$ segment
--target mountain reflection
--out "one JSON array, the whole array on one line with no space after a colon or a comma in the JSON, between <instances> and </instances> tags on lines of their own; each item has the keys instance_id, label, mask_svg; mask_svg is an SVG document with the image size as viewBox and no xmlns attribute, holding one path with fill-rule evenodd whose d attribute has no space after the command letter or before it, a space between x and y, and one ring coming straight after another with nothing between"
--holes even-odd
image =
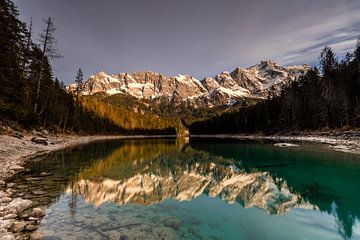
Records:
<instances>
[{"instance_id":1,"label":"mountain reflection","mask_svg":"<svg viewBox=\"0 0 360 240\"><path fill-rule=\"evenodd\" d=\"M28 171L22 172L14 180L20 187L13 196L26 196L41 206L49 206L57 202L65 192L72 193L70 207L75 215L78 196L95 206L108 202L120 205L126 204L151 205L170 199L181 201L189 201L202 195L212 198L219 198L230 204L240 204L245 208L257 207L271 214L282 214L293 208L314 209L334 216L339 233L344 239L351 238L360 215L360 194L355 183L360 182L360 162L348 155L310 150L303 151L300 147L293 149L280 149L272 147L272 144L203 142L195 141L188 143L179 142L172 139L150 139L140 140L103 141L66 150L46 157L40 161L29 162L27 166ZM24 189L25 185L32 186Z\"/></svg>"},{"instance_id":2,"label":"mountain reflection","mask_svg":"<svg viewBox=\"0 0 360 240\"><path fill-rule=\"evenodd\" d=\"M244 171L238 166L233 164L233 160L220 157L215 157L205 152L195 150L189 147L181 151L175 151L162 154L146 155L155 157L145 158L138 154L136 158L125 160L123 149L116 150L112 155L102 161L82 170L79 174L78 181L68 186L67 192L82 196L85 200L97 206L107 202L113 202L119 205L129 203L148 205L160 202L170 198L182 201L189 201L203 194L213 197L219 197L226 202L231 203L238 202L246 208L253 207L261 208L272 214L282 213L291 208L317 208L301 199L300 195L292 193L284 181L274 179L269 173L256 171L248 173ZM113 171L109 166L118 169L126 169L126 173L119 171ZM111 178L104 177L103 173L111 176ZM132 154L128 152L127 156Z\"/></svg>"}]
</instances>

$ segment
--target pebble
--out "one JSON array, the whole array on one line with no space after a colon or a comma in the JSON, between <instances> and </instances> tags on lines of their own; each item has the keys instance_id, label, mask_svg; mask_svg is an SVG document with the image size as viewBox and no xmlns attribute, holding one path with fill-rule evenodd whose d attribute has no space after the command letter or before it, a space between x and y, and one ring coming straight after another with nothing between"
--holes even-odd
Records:
<instances>
[{"instance_id":1,"label":"pebble","mask_svg":"<svg viewBox=\"0 0 360 240\"><path fill-rule=\"evenodd\" d=\"M15 214L9 214L5 216L4 215L3 220L13 219L17 217L17 215Z\"/></svg>"},{"instance_id":2,"label":"pebble","mask_svg":"<svg viewBox=\"0 0 360 240\"><path fill-rule=\"evenodd\" d=\"M37 229L39 227L35 225L27 225L25 228L25 230L29 231L33 231Z\"/></svg>"},{"instance_id":3,"label":"pebble","mask_svg":"<svg viewBox=\"0 0 360 240\"><path fill-rule=\"evenodd\" d=\"M8 183L7 186L9 188L13 187L14 185L15 187L15 183Z\"/></svg>"},{"instance_id":4,"label":"pebble","mask_svg":"<svg viewBox=\"0 0 360 240\"><path fill-rule=\"evenodd\" d=\"M11 228L12 231L16 233L22 231L25 227L27 223L25 222L14 222Z\"/></svg>"},{"instance_id":5,"label":"pebble","mask_svg":"<svg viewBox=\"0 0 360 240\"><path fill-rule=\"evenodd\" d=\"M0 203L7 203L12 201L13 200L9 197L2 197L4 198L0 198Z\"/></svg>"},{"instance_id":6,"label":"pebble","mask_svg":"<svg viewBox=\"0 0 360 240\"><path fill-rule=\"evenodd\" d=\"M33 203L31 200L26 200L19 198L15 198L8 204L7 208L10 209L16 209L17 212L20 212L27 209L31 207Z\"/></svg>"},{"instance_id":7,"label":"pebble","mask_svg":"<svg viewBox=\"0 0 360 240\"><path fill-rule=\"evenodd\" d=\"M7 233L7 234L1 237L0 236L0 240L15 240L15 236L11 233Z\"/></svg>"},{"instance_id":8,"label":"pebble","mask_svg":"<svg viewBox=\"0 0 360 240\"><path fill-rule=\"evenodd\" d=\"M113 230L109 232L108 231L108 235L110 239L115 239L113 240L117 239L120 239L121 235L118 231Z\"/></svg>"},{"instance_id":9,"label":"pebble","mask_svg":"<svg viewBox=\"0 0 360 240\"><path fill-rule=\"evenodd\" d=\"M13 219L9 219L7 220L0 220L0 228L10 229L14 222L14 221Z\"/></svg>"},{"instance_id":10,"label":"pebble","mask_svg":"<svg viewBox=\"0 0 360 240\"><path fill-rule=\"evenodd\" d=\"M30 239L33 240L38 240L42 239L43 235L41 232L35 231L37 232L33 232L30 236Z\"/></svg>"},{"instance_id":11,"label":"pebble","mask_svg":"<svg viewBox=\"0 0 360 240\"><path fill-rule=\"evenodd\" d=\"M24 170L24 167L18 166L19 165L15 165L13 166L9 169L17 171Z\"/></svg>"},{"instance_id":12,"label":"pebble","mask_svg":"<svg viewBox=\"0 0 360 240\"><path fill-rule=\"evenodd\" d=\"M40 218L44 216L45 214L45 210L41 208L34 208L32 211L31 216L35 218Z\"/></svg>"}]
</instances>

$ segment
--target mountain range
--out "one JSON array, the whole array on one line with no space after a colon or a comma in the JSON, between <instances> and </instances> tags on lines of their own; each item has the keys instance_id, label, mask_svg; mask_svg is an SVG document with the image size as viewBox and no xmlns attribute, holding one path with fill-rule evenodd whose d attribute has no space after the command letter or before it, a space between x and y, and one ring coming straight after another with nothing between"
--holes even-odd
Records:
<instances>
[{"instance_id":1,"label":"mountain range","mask_svg":"<svg viewBox=\"0 0 360 240\"><path fill-rule=\"evenodd\" d=\"M298 77L306 73L311 68L308 65L283 67L271 61L261 61L255 65L247 68L238 67L231 72L223 72L213 77L209 77L199 80L189 75L166 76L162 74L149 71L130 73L122 73L109 75L104 72L97 73L89 77L89 79L82 84L80 94L84 96L94 95L100 93L105 94L108 96L119 94L132 97L137 99L141 102L150 102L157 106L163 105L171 108L179 106L192 109L203 108L211 108L223 106L232 106L246 99L263 99L273 95L278 95L283 87L293 81ZM71 92L76 92L77 86L75 83L68 86L67 90Z\"/></svg>"}]
</instances>

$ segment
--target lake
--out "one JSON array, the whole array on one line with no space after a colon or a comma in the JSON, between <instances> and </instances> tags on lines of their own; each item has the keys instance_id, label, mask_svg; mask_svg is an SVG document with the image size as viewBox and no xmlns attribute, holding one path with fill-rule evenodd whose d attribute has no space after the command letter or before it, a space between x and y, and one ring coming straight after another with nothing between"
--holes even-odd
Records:
<instances>
[{"instance_id":1,"label":"lake","mask_svg":"<svg viewBox=\"0 0 360 240\"><path fill-rule=\"evenodd\" d=\"M292 239L360 239L360 156L337 152L328 149L326 145L300 142L298 147L282 148L273 146L274 142L206 139L191 139L189 143L173 139L144 139L142 140L121 140L101 141L57 152L29 163L25 166L27 170L16 177L13 181L18 189L15 195L33 200L36 206L46 206L46 214L42 221L38 230L44 233L44 239L225 239L267 239L271 240Z\"/></svg>"}]
</instances>

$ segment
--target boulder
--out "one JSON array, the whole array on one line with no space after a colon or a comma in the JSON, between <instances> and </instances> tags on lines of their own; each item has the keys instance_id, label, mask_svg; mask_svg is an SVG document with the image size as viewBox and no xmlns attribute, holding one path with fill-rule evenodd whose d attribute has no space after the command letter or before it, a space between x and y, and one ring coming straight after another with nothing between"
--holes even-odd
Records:
<instances>
[{"instance_id":1,"label":"boulder","mask_svg":"<svg viewBox=\"0 0 360 240\"><path fill-rule=\"evenodd\" d=\"M46 138L40 137L35 137L31 138L31 141L38 144L48 145L48 140Z\"/></svg>"}]
</instances>

